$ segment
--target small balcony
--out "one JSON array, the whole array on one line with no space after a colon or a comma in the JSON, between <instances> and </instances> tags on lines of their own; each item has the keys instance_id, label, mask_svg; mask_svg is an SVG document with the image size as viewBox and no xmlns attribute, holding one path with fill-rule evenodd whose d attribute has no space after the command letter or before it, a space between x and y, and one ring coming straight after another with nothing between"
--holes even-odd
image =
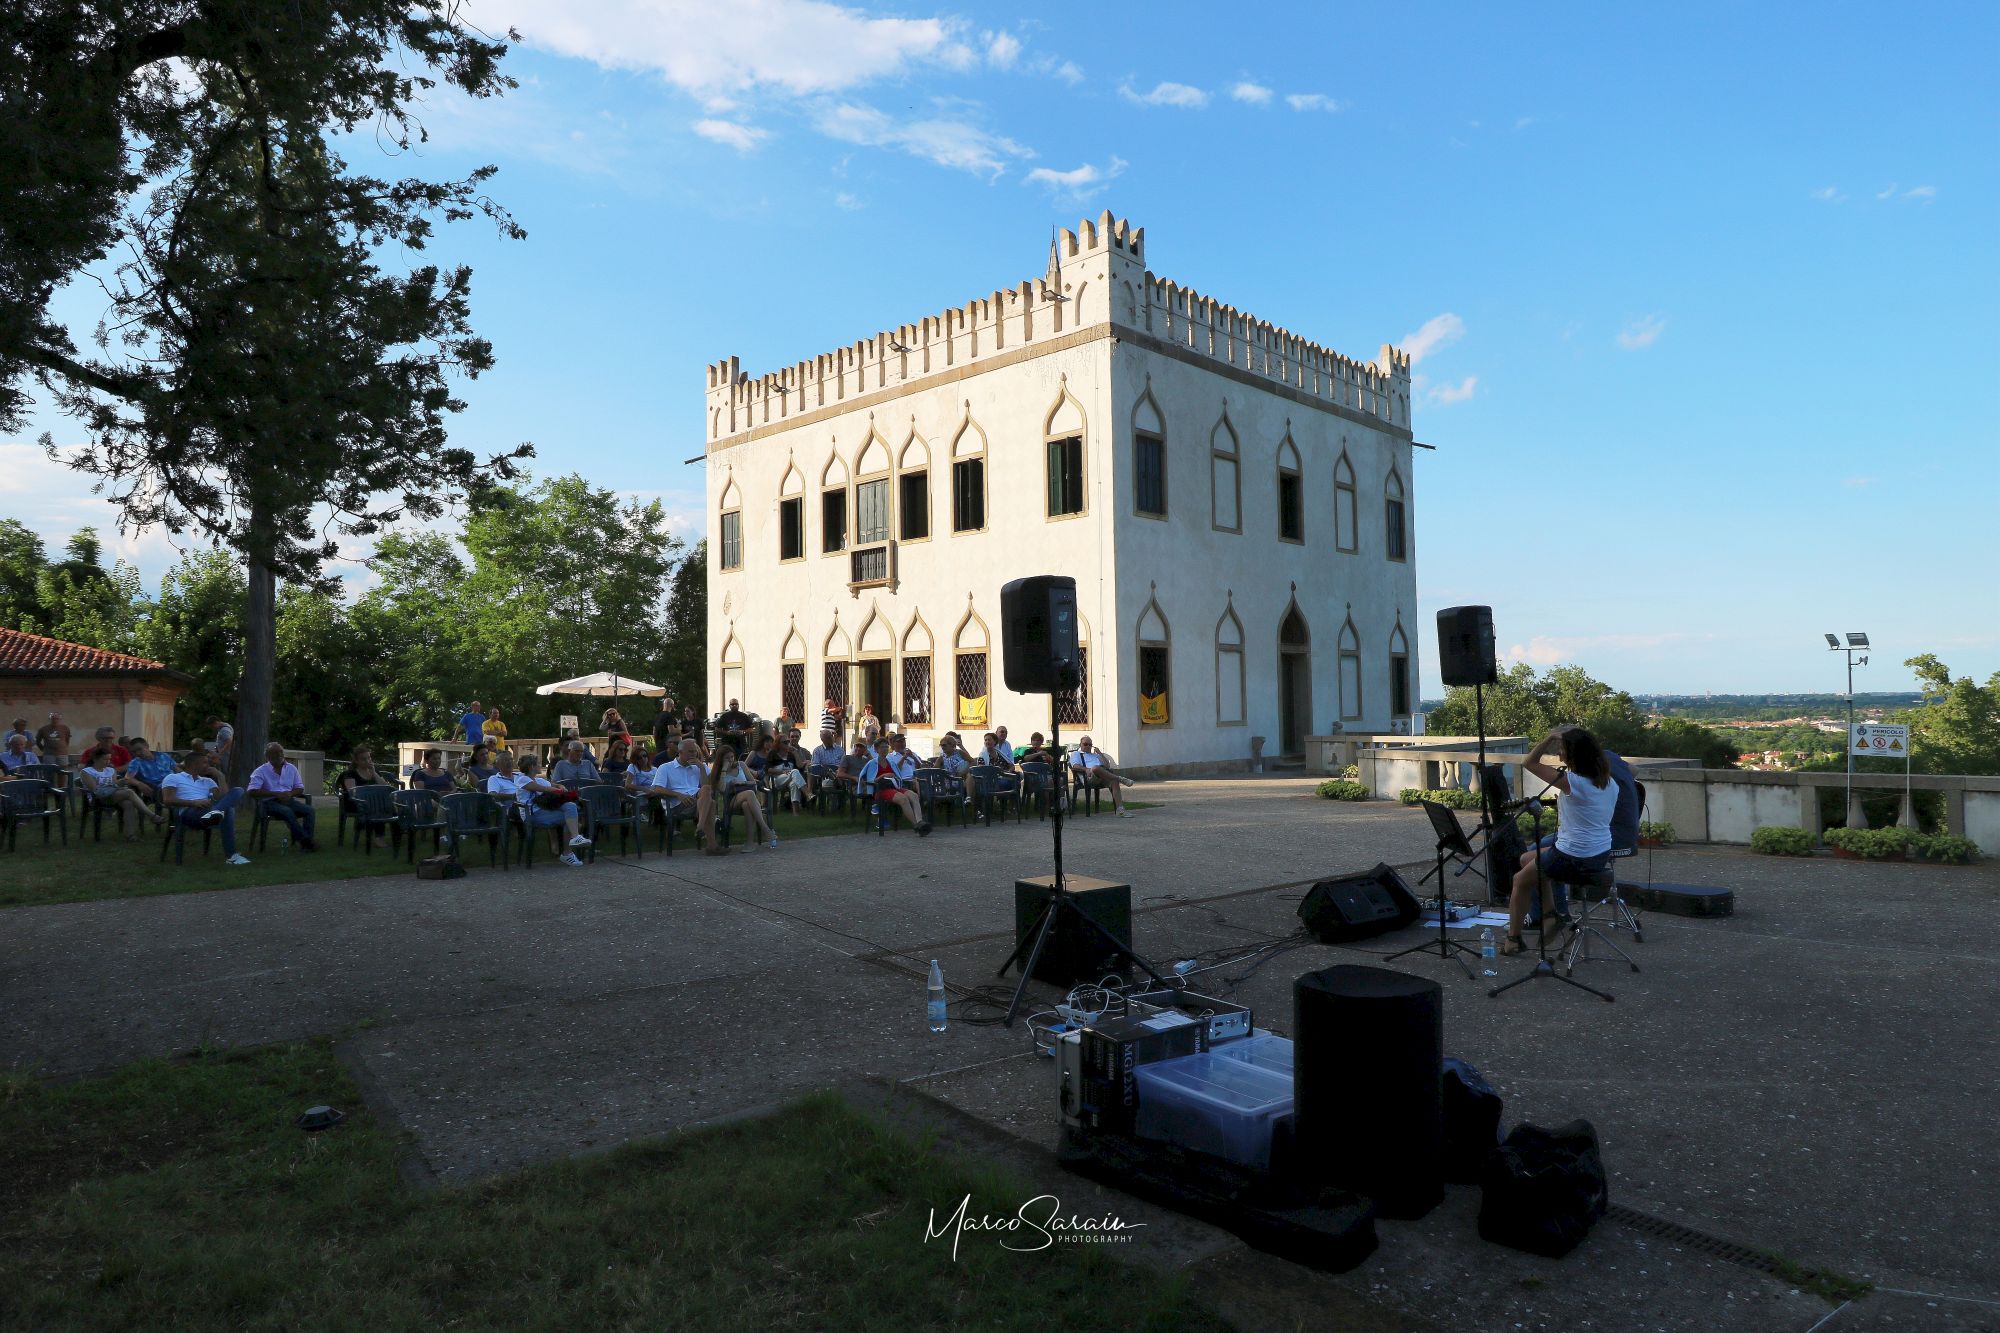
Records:
<instances>
[{"instance_id":1,"label":"small balcony","mask_svg":"<svg viewBox=\"0 0 2000 1333\"><path fill-rule=\"evenodd\" d=\"M850 593L857 596L862 588L889 587L892 591L896 582L896 541L890 540L853 548L850 553Z\"/></svg>"}]
</instances>

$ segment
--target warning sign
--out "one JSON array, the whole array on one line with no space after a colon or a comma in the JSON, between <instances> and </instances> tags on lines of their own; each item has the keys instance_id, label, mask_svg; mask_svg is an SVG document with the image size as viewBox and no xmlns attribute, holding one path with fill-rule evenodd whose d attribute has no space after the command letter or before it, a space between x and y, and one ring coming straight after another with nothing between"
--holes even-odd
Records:
<instances>
[{"instance_id":1,"label":"warning sign","mask_svg":"<svg viewBox=\"0 0 2000 1333\"><path fill-rule=\"evenodd\" d=\"M1909 729L1907 725L1861 723L1853 725L1850 749L1851 754L1908 759L1910 743Z\"/></svg>"}]
</instances>

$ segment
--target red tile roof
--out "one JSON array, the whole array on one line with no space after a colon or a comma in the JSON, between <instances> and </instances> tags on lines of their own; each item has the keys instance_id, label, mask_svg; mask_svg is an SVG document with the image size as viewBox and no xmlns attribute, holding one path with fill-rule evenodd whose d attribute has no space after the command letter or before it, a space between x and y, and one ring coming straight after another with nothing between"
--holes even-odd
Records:
<instances>
[{"instance_id":1,"label":"red tile roof","mask_svg":"<svg viewBox=\"0 0 2000 1333\"><path fill-rule=\"evenodd\" d=\"M0 629L0 674L17 675L51 673L99 672L124 674L165 673L169 671L165 664L148 659L7 629Z\"/></svg>"}]
</instances>

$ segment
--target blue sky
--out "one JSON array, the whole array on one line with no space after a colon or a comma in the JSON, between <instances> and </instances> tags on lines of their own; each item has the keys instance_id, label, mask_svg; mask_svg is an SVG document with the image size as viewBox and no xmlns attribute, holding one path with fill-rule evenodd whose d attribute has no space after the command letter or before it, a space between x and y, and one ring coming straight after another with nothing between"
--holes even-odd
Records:
<instances>
[{"instance_id":1,"label":"blue sky","mask_svg":"<svg viewBox=\"0 0 2000 1333\"><path fill-rule=\"evenodd\" d=\"M452 431L473 448L534 440L542 472L577 470L601 484L664 501L690 537L700 530L700 382L705 363L734 353L755 374L1040 273L1050 228L1107 207L1145 227L1155 271L1362 359L1390 340L1421 352L1416 507L1422 609L1489 601L1507 653L1543 665L1562 659L1632 691L1833 690L1842 684L1821 632L1865 629L1880 649L1857 688L1907 689L1903 657L1934 650L1960 674L2000 671L1990 532L2000 512L2000 98L1992 72L2000 10L1990 5L1740 7L1033 5L850 9L798 0L703 4L642 0L475 0L475 20L524 32L508 64L522 88L497 103L442 97L424 113L433 139L407 164L382 163L372 136L348 145L358 168L445 174L497 162L493 190L531 234L506 244L472 223L448 231L437 253L474 264L476 319L500 357ZM58 540L84 520L109 525L86 480L37 460L34 434L76 432L50 416L0 449L0 508ZM120 542L151 584L173 553L150 533ZM62 307L86 331L99 310L77 288ZM1440 690L1427 643L1425 694Z\"/></svg>"}]
</instances>

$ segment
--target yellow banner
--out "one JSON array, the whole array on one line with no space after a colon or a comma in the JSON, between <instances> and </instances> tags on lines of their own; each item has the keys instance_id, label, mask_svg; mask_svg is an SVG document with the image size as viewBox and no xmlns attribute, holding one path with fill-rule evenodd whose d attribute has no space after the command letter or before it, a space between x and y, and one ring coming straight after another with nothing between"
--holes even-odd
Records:
<instances>
[{"instance_id":1,"label":"yellow banner","mask_svg":"<svg viewBox=\"0 0 2000 1333\"><path fill-rule=\"evenodd\" d=\"M1166 695L1162 694L1150 696L1141 695L1141 724L1153 726L1166 726L1169 719Z\"/></svg>"},{"instance_id":2,"label":"yellow banner","mask_svg":"<svg viewBox=\"0 0 2000 1333\"><path fill-rule=\"evenodd\" d=\"M968 727L983 728L987 726L989 696L974 698L958 696L958 710L959 724Z\"/></svg>"}]
</instances>

